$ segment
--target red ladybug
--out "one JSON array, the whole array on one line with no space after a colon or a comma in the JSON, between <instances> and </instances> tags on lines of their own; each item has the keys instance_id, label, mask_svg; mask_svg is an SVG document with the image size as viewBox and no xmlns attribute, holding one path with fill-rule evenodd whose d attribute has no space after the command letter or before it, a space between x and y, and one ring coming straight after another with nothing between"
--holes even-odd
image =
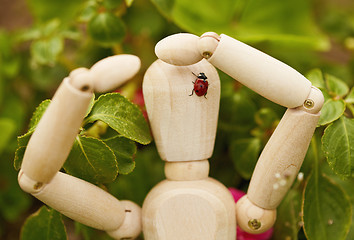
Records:
<instances>
[{"instance_id":1,"label":"red ladybug","mask_svg":"<svg viewBox=\"0 0 354 240\"><path fill-rule=\"evenodd\" d=\"M192 72L197 78L195 82L191 82L194 84L194 88L189 96L192 96L193 94L193 92L195 92L197 96L203 96L206 98L207 91L208 89L208 85L209 85L208 81L206 81L207 78L204 73L199 73L198 77L197 75L196 75Z\"/></svg>"}]
</instances>

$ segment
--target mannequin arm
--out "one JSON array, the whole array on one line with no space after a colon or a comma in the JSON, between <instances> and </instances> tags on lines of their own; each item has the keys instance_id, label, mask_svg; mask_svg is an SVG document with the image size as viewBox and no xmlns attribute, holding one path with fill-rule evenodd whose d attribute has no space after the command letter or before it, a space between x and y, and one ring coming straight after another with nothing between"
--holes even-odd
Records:
<instances>
[{"instance_id":1,"label":"mannequin arm","mask_svg":"<svg viewBox=\"0 0 354 240\"><path fill-rule=\"evenodd\" d=\"M264 97L280 105L290 108L295 108L303 105L311 91L311 82L291 67L264 53L235 39L223 34L219 35L212 32L208 32L203 34L200 38L194 35L184 33L172 35L160 41L155 48L155 52L159 59L171 64L180 66L193 64L199 61L204 57L212 64L238 81Z\"/></svg>"},{"instance_id":2,"label":"mannequin arm","mask_svg":"<svg viewBox=\"0 0 354 240\"><path fill-rule=\"evenodd\" d=\"M64 79L43 116L37 126L27 146L18 179L21 188L65 215L77 221L92 227L107 231L113 237L117 239L124 238L133 238L139 235L141 230L141 210L135 203L125 201L121 202L108 193L96 186L77 178L58 172L64 163L70 152L93 95L93 91L104 92L115 88L136 74L140 67L140 61L137 57L130 55L120 55L107 58L95 64L90 70L82 68L73 71L70 76Z\"/></svg>"},{"instance_id":3,"label":"mannequin arm","mask_svg":"<svg viewBox=\"0 0 354 240\"><path fill-rule=\"evenodd\" d=\"M313 109L309 110L303 107L299 107L287 110L264 149L258 161L252 176L247 195L237 202L236 211L237 221L240 227L248 232L255 233L261 233L271 228L275 221L276 209L290 188L301 166L320 116L320 112L312 113ZM314 97L323 102L322 96L319 90L313 90L315 95Z\"/></svg>"},{"instance_id":4,"label":"mannequin arm","mask_svg":"<svg viewBox=\"0 0 354 240\"><path fill-rule=\"evenodd\" d=\"M202 55L208 57L209 62L232 77L266 98L278 104L289 108L286 112L264 149L258 161L251 179L250 185L246 196L237 203L236 212L238 225L249 233L261 233L273 226L276 218L276 209L289 189L298 173L319 119L324 99L320 90L311 86L311 82L287 65L245 44L225 35L218 36L214 33L206 33L201 38L198 46Z\"/></svg>"},{"instance_id":5,"label":"mannequin arm","mask_svg":"<svg viewBox=\"0 0 354 240\"><path fill-rule=\"evenodd\" d=\"M214 51L211 55L208 61L221 70L249 88L268 99L280 105L290 108L301 106L309 94L311 89L311 82L291 67L264 53L224 34L221 34L220 39ZM207 44L209 36L205 34L198 43L200 48L205 48Z\"/></svg>"}]
</instances>

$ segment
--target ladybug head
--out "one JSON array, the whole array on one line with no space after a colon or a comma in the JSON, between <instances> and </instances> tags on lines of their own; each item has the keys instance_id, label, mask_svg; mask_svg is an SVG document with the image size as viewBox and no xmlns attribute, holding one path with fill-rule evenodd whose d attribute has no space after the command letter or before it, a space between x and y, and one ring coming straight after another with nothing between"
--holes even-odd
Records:
<instances>
[{"instance_id":1,"label":"ladybug head","mask_svg":"<svg viewBox=\"0 0 354 240\"><path fill-rule=\"evenodd\" d=\"M207 78L205 74L205 73L201 72L202 73L198 73L200 74L196 77L200 79L206 80Z\"/></svg>"}]
</instances>

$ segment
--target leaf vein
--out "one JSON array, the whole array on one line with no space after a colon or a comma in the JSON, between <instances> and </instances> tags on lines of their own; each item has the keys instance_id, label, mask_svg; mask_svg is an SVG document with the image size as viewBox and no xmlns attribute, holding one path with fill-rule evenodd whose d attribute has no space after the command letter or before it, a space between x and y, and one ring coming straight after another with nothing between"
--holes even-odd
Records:
<instances>
[{"instance_id":1,"label":"leaf vein","mask_svg":"<svg viewBox=\"0 0 354 240\"><path fill-rule=\"evenodd\" d=\"M96 173L97 171L97 170L91 162L88 157L83 146L79 137L77 137L78 144L80 148L82 151L82 152L86 159L89 164Z\"/></svg>"}]
</instances>

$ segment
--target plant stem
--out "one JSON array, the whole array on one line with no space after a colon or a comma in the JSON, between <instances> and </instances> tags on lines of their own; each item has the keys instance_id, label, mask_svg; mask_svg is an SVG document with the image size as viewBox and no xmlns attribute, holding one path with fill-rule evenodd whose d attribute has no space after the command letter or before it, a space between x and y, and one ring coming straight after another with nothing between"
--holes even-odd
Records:
<instances>
[{"instance_id":1,"label":"plant stem","mask_svg":"<svg viewBox=\"0 0 354 240\"><path fill-rule=\"evenodd\" d=\"M315 176L317 180L318 179L319 169L319 156L318 152L317 141L316 136L313 136L311 140L311 146L314 156L314 178Z\"/></svg>"},{"instance_id":2,"label":"plant stem","mask_svg":"<svg viewBox=\"0 0 354 240\"><path fill-rule=\"evenodd\" d=\"M105 133L106 133L108 126L107 124L101 121L96 121L92 126L83 133L84 135L93 137L98 138Z\"/></svg>"},{"instance_id":3,"label":"plant stem","mask_svg":"<svg viewBox=\"0 0 354 240\"><path fill-rule=\"evenodd\" d=\"M349 118L352 118L354 115L354 105L350 103L347 103L347 107L350 111L352 116L349 116Z\"/></svg>"}]
</instances>

